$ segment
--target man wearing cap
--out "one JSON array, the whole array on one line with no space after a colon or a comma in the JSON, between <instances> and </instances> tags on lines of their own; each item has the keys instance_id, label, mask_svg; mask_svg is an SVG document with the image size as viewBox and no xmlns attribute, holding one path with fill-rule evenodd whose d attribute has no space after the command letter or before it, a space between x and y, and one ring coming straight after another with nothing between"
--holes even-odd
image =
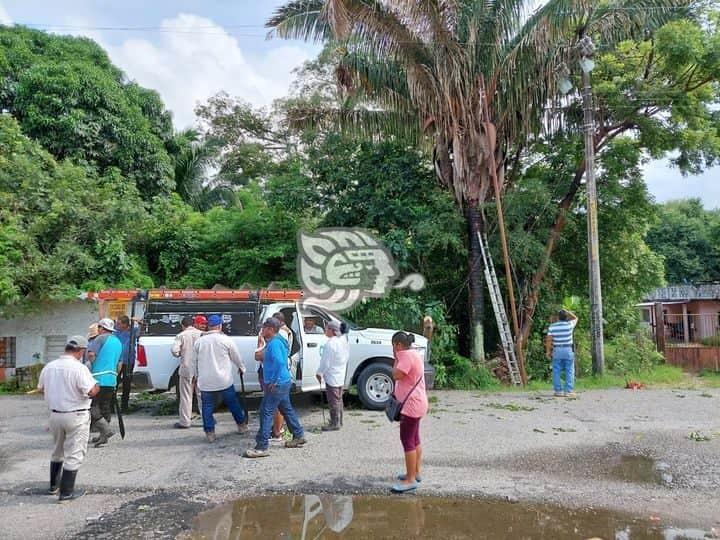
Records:
<instances>
[{"instance_id":1,"label":"man wearing cap","mask_svg":"<svg viewBox=\"0 0 720 540\"><path fill-rule=\"evenodd\" d=\"M303 446L306 442L303 428L291 403L289 395L292 384L292 380L288 368L288 342L278 334L282 325L280 321L274 318L269 318L262 324L262 334L267 344L265 348L263 364L263 375L266 386L266 391L260 406L260 427L256 436L256 443L255 448L246 450L245 457L256 458L268 456L269 439L275 412L279 409L284 417L294 438L284 444L288 448L295 448Z\"/></svg>"},{"instance_id":2,"label":"man wearing cap","mask_svg":"<svg viewBox=\"0 0 720 540\"><path fill-rule=\"evenodd\" d=\"M328 338L323 350L316 376L319 383L325 382L327 398L330 410L330 424L322 426L322 431L336 431L340 429L343 419L343 386L345 381L347 364L349 360L349 344L341 329L341 323L331 320L326 324L325 334Z\"/></svg>"},{"instance_id":3,"label":"man wearing cap","mask_svg":"<svg viewBox=\"0 0 720 540\"><path fill-rule=\"evenodd\" d=\"M112 414L112 408L115 397L117 377L122 351L122 342L113 335L114 329L114 322L108 318L103 318L98 323L99 334L95 341L100 340L101 344L92 361L91 371L98 383L100 390L93 400L91 408L91 418L93 427L99 432L99 436L94 439L95 447L103 446L114 434L109 425Z\"/></svg>"},{"instance_id":4,"label":"man wearing cap","mask_svg":"<svg viewBox=\"0 0 720 540\"><path fill-rule=\"evenodd\" d=\"M55 445L50 464L50 483L49 494L60 493L59 498L60 502L79 498L84 492L74 492L76 476L86 454L89 436L91 398L99 392L99 387L87 367L81 361L89 344L84 336L73 336L66 343L64 354L44 367L39 375L38 388L43 394L51 412L49 426Z\"/></svg>"},{"instance_id":5,"label":"man wearing cap","mask_svg":"<svg viewBox=\"0 0 720 540\"><path fill-rule=\"evenodd\" d=\"M193 326L202 332L206 332L208 329L208 320L203 314L198 314L193 317Z\"/></svg>"},{"instance_id":6,"label":"man wearing cap","mask_svg":"<svg viewBox=\"0 0 720 540\"><path fill-rule=\"evenodd\" d=\"M545 341L546 356L552 359L552 377L555 397L575 397L574 386L574 370L573 332L579 319L572 311L560 310L557 315L557 319L549 325ZM564 370L565 376L565 387L562 386L561 375Z\"/></svg>"},{"instance_id":7,"label":"man wearing cap","mask_svg":"<svg viewBox=\"0 0 720 540\"><path fill-rule=\"evenodd\" d=\"M197 377L197 386L201 394L201 406L204 431L209 442L215 442L215 422L213 414L217 398L221 398L229 409L237 425L238 433L245 433L247 429L245 414L238 400L234 386L234 365L241 373L245 373L245 366L238 350L231 338L222 332L222 316L214 314L208 317L208 331L195 341L191 363L191 372Z\"/></svg>"},{"instance_id":8,"label":"man wearing cap","mask_svg":"<svg viewBox=\"0 0 720 540\"><path fill-rule=\"evenodd\" d=\"M202 334L200 330L194 327L192 318L185 316L181 322L182 330L175 338L171 351L174 356L181 359L178 371L179 407L179 421L174 424L174 428L183 429L191 427L193 396L195 388L194 374L192 370L192 358L194 345L198 339Z\"/></svg>"}]
</instances>

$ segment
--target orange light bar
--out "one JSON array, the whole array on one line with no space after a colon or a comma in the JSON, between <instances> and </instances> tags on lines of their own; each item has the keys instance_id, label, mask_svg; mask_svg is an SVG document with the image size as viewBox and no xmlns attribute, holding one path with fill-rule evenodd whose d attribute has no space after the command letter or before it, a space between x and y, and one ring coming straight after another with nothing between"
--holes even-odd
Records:
<instances>
[{"instance_id":1,"label":"orange light bar","mask_svg":"<svg viewBox=\"0 0 720 540\"><path fill-rule=\"evenodd\" d=\"M299 300L305 295L303 290L268 290L264 289L254 290L215 290L193 289L150 289L147 296L151 300L250 300L254 299L262 301ZM80 298L95 301L126 300L128 301L134 299L140 290L107 290L81 293Z\"/></svg>"}]
</instances>

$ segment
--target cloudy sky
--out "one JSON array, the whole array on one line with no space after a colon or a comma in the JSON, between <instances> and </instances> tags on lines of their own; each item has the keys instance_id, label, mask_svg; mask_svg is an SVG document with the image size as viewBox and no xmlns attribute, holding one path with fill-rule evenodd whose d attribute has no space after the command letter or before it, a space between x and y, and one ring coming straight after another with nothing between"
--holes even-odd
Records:
<instances>
[{"instance_id":1,"label":"cloudy sky","mask_svg":"<svg viewBox=\"0 0 720 540\"><path fill-rule=\"evenodd\" d=\"M0 0L0 23L19 23L55 32L88 36L100 43L108 52L112 60L141 85L157 90L174 116L177 128L193 124L195 104L222 90L259 106L265 106L285 94L292 79L292 70L318 53L318 46L301 42L266 39L265 21L283 0ZM650 163L646 168L646 178L650 190L658 201L687 197L700 197L708 208L720 208L720 183L716 179L720 173L718 168L696 177L683 177L663 161Z\"/></svg>"}]
</instances>

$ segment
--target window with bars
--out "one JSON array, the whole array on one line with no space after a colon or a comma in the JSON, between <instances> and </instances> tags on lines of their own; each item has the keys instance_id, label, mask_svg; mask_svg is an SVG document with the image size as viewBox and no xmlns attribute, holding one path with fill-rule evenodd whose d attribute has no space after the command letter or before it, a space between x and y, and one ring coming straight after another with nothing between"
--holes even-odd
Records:
<instances>
[{"instance_id":1,"label":"window with bars","mask_svg":"<svg viewBox=\"0 0 720 540\"><path fill-rule=\"evenodd\" d=\"M16 365L16 337L0 337L0 368L14 368Z\"/></svg>"}]
</instances>

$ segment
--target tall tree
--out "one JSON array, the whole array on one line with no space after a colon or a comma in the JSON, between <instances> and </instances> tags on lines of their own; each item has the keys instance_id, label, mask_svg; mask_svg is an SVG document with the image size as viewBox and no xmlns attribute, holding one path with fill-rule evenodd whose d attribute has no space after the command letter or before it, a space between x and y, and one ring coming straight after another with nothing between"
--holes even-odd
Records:
<instances>
[{"instance_id":1,"label":"tall tree","mask_svg":"<svg viewBox=\"0 0 720 540\"><path fill-rule=\"evenodd\" d=\"M491 183L493 162L502 183L508 153L517 151L532 134L551 132L563 125L554 121L547 105L563 105L556 88L558 67L571 63L578 40L590 35L608 47L627 37L651 31L690 4L691 0L647 0L639 10L637 0L598 4L595 0L551 0L530 15L535 2L528 0L383 1L379 0L292 0L279 9L267 25L280 37L334 41L344 53L337 66L338 79L352 93L340 108L314 107L296 111L295 121L315 124L338 123L376 133L383 131L429 139L438 178L451 191L466 217L469 242L469 277L474 359L484 358L482 273L476 232L486 232L482 205L492 198ZM487 104L488 116L482 111Z\"/></svg>"},{"instance_id":2,"label":"tall tree","mask_svg":"<svg viewBox=\"0 0 720 540\"><path fill-rule=\"evenodd\" d=\"M146 199L171 190L173 186L172 163L166 147L173 135L171 115L164 107L157 93L127 81L123 73L111 63L104 50L90 39L54 35L21 27L0 27L0 107L18 119L24 133L36 140L59 160L68 158L94 166L102 174L117 167L126 178L133 181Z\"/></svg>"},{"instance_id":3,"label":"tall tree","mask_svg":"<svg viewBox=\"0 0 720 540\"><path fill-rule=\"evenodd\" d=\"M677 284L720 280L720 211L705 210L700 199L687 199L658 205L658 220L648 233L648 243L653 250L664 257L666 279L671 284Z\"/></svg>"}]
</instances>

